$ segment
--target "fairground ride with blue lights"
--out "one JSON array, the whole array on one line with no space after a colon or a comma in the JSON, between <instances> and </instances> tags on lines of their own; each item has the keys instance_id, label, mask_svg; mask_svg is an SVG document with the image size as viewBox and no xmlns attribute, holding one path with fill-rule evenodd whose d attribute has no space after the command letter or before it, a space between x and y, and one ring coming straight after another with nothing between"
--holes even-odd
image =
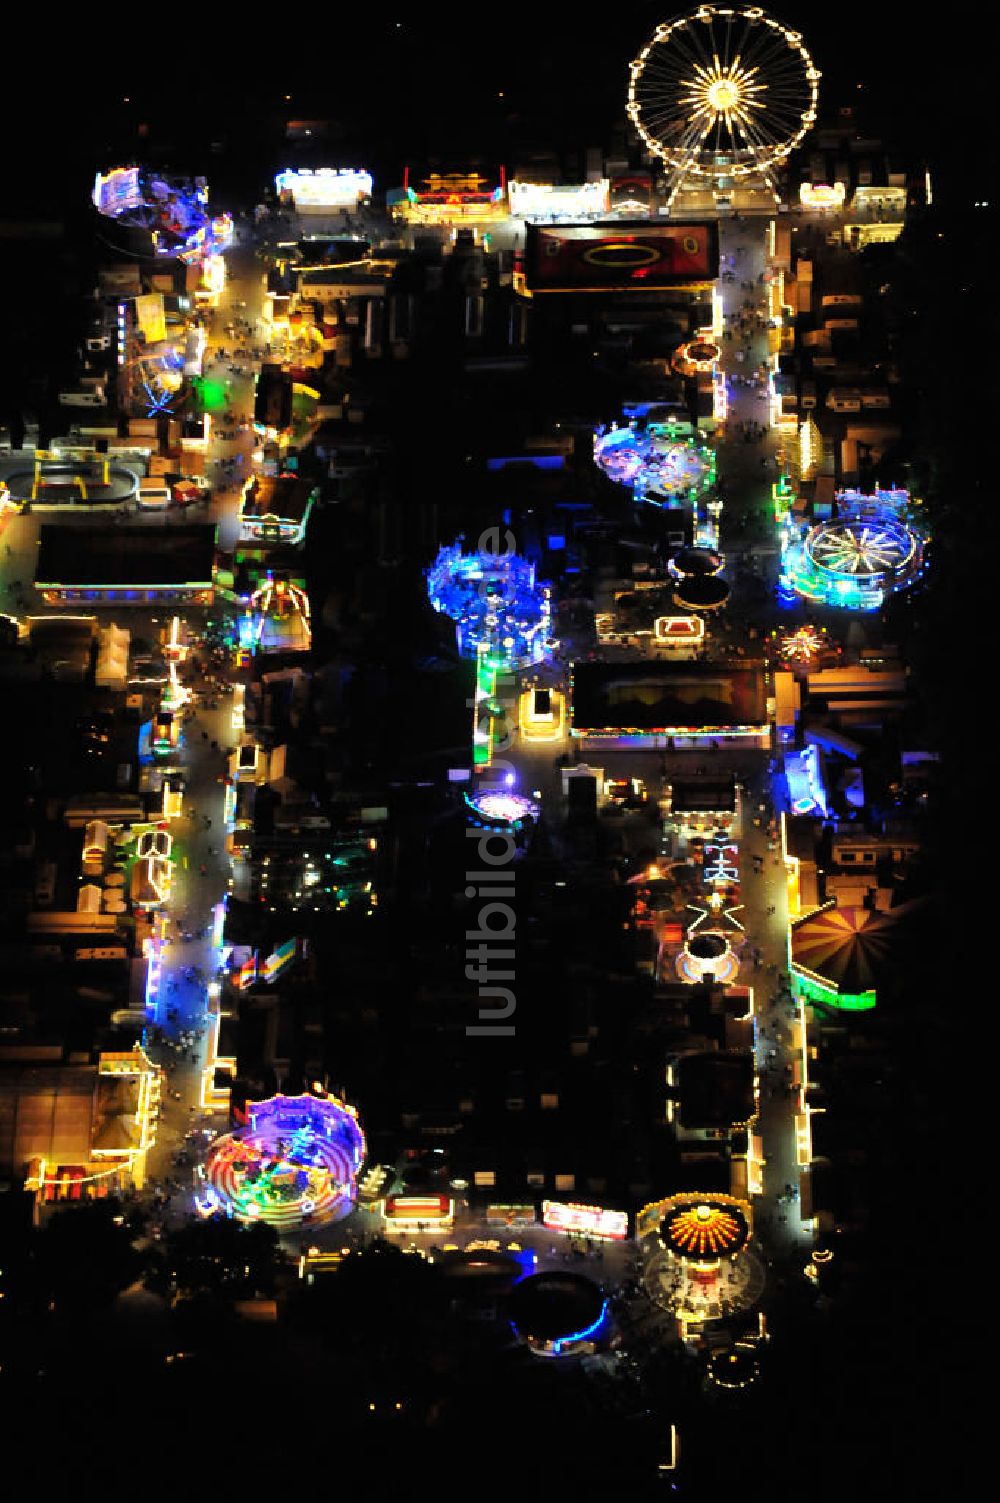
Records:
<instances>
[{"instance_id":1,"label":"fairground ride with blue lights","mask_svg":"<svg viewBox=\"0 0 1000 1503\"><path fill-rule=\"evenodd\" d=\"M210 215L208 184L201 176L191 180L165 177L151 170L133 166L97 174L91 197L96 210L103 218L117 222L124 231L131 232L131 241L139 251L155 256L175 258L186 264L196 263L232 245L233 223L231 214Z\"/></svg>"},{"instance_id":2,"label":"fairground ride with blue lights","mask_svg":"<svg viewBox=\"0 0 1000 1503\"><path fill-rule=\"evenodd\" d=\"M428 597L435 610L455 620L460 654L482 661L490 668L502 671L539 664L549 655L552 645L550 637L551 613L549 587L536 581L535 566L513 553L479 552L464 555L459 541L450 547L442 547L427 574Z\"/></svg>"},{"instance_id":3,"label":"fairground ride with blue lights","mask_svg":"<svg viewBox=\"0 0 1000 1503\"><path fill-rule=\"evenodd\" d=\"M722 504L714 493L716 482L716 452L699 441L686 421L672 415L660 416L645 407L626 409L627 425L595 429L594 462L615 483L630 486L634 500L663 508L688 505L692 508L695 542L712 548L718 544L718 519Z\"/></svg>"},{"instance_id":4,"label":"fairground ride with blue lights","mask_svg":"<svg viewBox=\"0 0 1000 1503\"><path fill-rule=\"evenodd\" d=\"M782 557L778 599L787 606L801 597L820 605L865 612L879 610L889 596L912 585L924 573L926 534L916 503L904 489L890 489L868 495L851 489L836 494L836 519L808 526L788 514L781 532Z\"/></svg>"}]
</instances>

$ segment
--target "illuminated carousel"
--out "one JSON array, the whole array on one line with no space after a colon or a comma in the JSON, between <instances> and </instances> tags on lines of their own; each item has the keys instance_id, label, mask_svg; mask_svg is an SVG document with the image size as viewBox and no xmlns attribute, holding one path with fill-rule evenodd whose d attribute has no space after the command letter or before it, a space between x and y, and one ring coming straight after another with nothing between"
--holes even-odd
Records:
<instances>
[{"instance_id":1,"label":"illuminated carousel","mask_svg":"<svg viewBox=\"0 0 1000 1503\"><path fill-rule=\"evenodd\" d=\"M729 585L717 575L691 575L680 580L674 589L673 602L681 611L699 613L710 613L722 609L726 604L731 593Z\"/></svg>"},{"instance_id":2,"label":"illuminated carousel","mask_svg":"<svg viewBox=\"0 0 1000 1503\"><path fill-rule=\"evenodd\" d=\"M688 579L714 577L720 573L725 562L721 554L711 548L702 546L681 548L668 562L668 571L674 580L683 581Z\"/></svg>"},{"instance_id":3,"label":"illuminated carousel","mask_svg":"<svg viewBox=\"0 0 1000 1503\"><path fill-rule=\"evenodd\" d=\"M760 1362L756 1342L740 1342L731 1347L718 1350L712 1353L707 1362L706 1377L708 1385L729 1392L741 1391L750 1387L757 1381L760 1371Z\"/></svg>"},{"instance_id":4,"label":"illuminated carousel","mask_svg":"<svg viewBox=\"0 0 1000 1503\"><path fill-rule=\"evenodd\" d=\"M824 655L837 653L837 646L830 639L825 627L807 624L792 630L776 631L771 634L769 646L771 660L777 666L795 671L815 667Z\"/></svg>"},{"instance_id":5,"label":"illuminated carousel","mask_svg":"<svg viewBox=\"0 0 1000 1503\"><path fill-rule=\"evenodd\" d=\"M341 1219L350 1211L356 1195L356 1177L365 1154L365 1142L356 1111L335 1097L278 1096L248 1105L248 1126L214 1140L201 1175L204 1182L194 1201L203 1217L221 1213L249 1222L260 1221L289 1232L304 1222L315 1223Z\"/></svg>"},{"instance_id":6,"label":"illuminated carousel","mask_svg":"<svg viewBox=\"0 0 1000 1503\"><path fill-rule=\"evenodd\" d=\"M609 1305L601 1288L583 1275L558 1271L544 1271L522 1279L514 1285L508 1300L508 1312L513 1333L538 1357L564 1358L590 1354L606 1341L610 1333Z\"/></svg>"},{"instance_id":7,"label":"illuminated carousel","mask_svg":"<svg viewBox=\"0 0 1000 1503\"><path fill-rule=\"evenodd\" d=\"M634 500L664 507L686 501L695 505L714 488L716 479L716 459L713 451L671 419L652 420L648 417L636 417L624 427L599 428L595 431L594 458L599 468L614 482L631 486Z\"/></svg>"},{"instance_id":8,"label":"illuminated carousel","mask_svg":"<svg viewBox=\"0 0 1000 1503\"><path fill-rule=\"evenodd\" d=\"M907 491L893 490L866 495L856 492L837 493L837 518L806 527L789 517L783 527L779 591L786 601L800 597L822 605L857 611L877 611L892 594L908 587L923 573L925 540L921 524Z\"/></svg>"},{"instance_id":9,"label":"illuminated carousel","mask_svg":"<svg viewBox=\"0 0 1000 1503\"><path fill-rule=\"evenodd\" d=\"M518 829L538 817L539 806L536 800L506 789L485 789L471 795L465 795L465 802L470 814L470 822L481 828L503 830Z\"/></svg>"},{"instance_id":10,"label":"illuminated carousel","mask_svg":"<svg viewBox=\"0 0 1000 1503\"><path fill-rule=\"evenodd\" d=\"M428 595L434 610L451 618L456 624L459 653L478 660L490 669L504 670L538 664L551 654L550 588L536 580L535 565L515 554L487 551L465 554L459 541L449 547L442 547L427 574Z\"/></svg>"},{"instance_id":11,"label":"illuminated carousel","mask_svg":"<svg viewBox=\"0 0 1000 1503\"><path fill-rule=\"evenodd\" d=\"M764 1269L749 1247L752 1230L752 1215L749 1203L723 1193L679 1194L645 1206L637 1217L637 1230L644 1254L644 1284L652 1300L685 1325L721 1320L757 1302L764 1288Z\"/></svg>"},{"instance_id":12,"label":"illuminated carousel","mask_svg":"<svg viewBox=\"0 0 1000 1503\"><path fill-rule=\"evenodd\" d=\"M676 972L680 980L693 984L709 982L725 985L735 982L739 974L740 960L733 950L729 938L726 934L710 930L689 935L675 961Z\"/></svg>"},{"instance_id":13,"label":"illuminated carousel","mask_svg":"<svg viewBox=\"0 0 1000 1503\"><path fill-rule=\"evenodd\" d=\"M721 353L719 345L707 339L696 339L680 346L674 352L671 362L674 370L682 376L689 377L711 372L715 368Z\"/></svg>"}]
</instances>

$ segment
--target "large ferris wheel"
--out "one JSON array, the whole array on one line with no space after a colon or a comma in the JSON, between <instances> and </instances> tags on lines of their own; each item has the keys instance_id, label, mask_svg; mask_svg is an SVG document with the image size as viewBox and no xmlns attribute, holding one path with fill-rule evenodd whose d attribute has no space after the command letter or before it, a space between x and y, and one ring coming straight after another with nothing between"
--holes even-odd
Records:
<instances>
[{"instance_id":1,"label":"large ferris wheel","mask_svg":"<svg viewBox=\"0 0 1000 1503\"><path fill-rule=\"evenodd\" d=\"M723 7L704 5L685 15L661 24L630 67L628 114L648 149L665 163L677 183L688 177L716 182L721 178L769 178L815 123L819 76L800 34L755 7Z\"/></svg>"}]
</instances>

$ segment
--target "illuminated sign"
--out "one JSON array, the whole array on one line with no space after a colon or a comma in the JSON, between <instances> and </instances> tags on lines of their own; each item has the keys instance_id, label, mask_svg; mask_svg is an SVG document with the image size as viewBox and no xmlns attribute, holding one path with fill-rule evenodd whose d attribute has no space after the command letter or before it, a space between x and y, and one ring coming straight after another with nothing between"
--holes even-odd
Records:
<instances>
[{"instance_id":1,"label":"illuminated sign","mask_svg":"<svg viewBox=\"0 0 1000 1503\"><path fill-rule=\"evenodd\" d=\"M255 955L251 954L248 959L244 960L231 974L232 983L238 990L244 990L254 983L257 977L257 964Z\"/></svg>"},{"instance_id":2,"label":"illuminated sign","mask_svg":"<svg viewBox=\"0 0 1000 1503\"><path fill-rule=\"evenodd\" d=\"M279 195L288 195L297 211L317 211L356 207L362 199L370 198L373 190L373 180L371 174L365 170L324 168L313 171L306 169L282 171L275 176L275 185Z\"/></svg>"},{"instance_id":3,"label":"illuminated sign","mask_svg":"<svg viewBox=\"0 0 1000 1503\"><path fill-rule=\"evenodd\" d=\"M621 221L579 225L528 225L521 289L529 293L622 290L652 291L696 286L712 282L718 274L718 226L710 223L683 224Z\"/></svg>"},{"instance_id":4,"label":"illuminated sign","mask_svg":"<svg viewBox=\"0 0 1000 1503\"><path fill-rule=\"evenodd\" d=\"M827 184L813 184L804 182L800 185L799 194L801 204L806 207L821 209L839 208L843 205L845 197L845 188L843 183Z\"/></svg>"},{"instance_id":5,"label":"illuminated sign","mask_svg":"<svg viewBox=\"0 0 1000 1503\"><path fill-rule=\"evenodd\" d=\"M703 879L705 883L720 884L739 883L738 847L735 843L713 844L706 843L703 850Z\"/></svg>"},{"instance_id":6,"label":"illuminated sign","mask_svg":"<svg viewBox=\"0 0 1000 1503\"><path fill-rule=\"evenodd\" d=\"M537 184L512 180L508 187L510 211L513 216L526 219L583 216L601 216L609 211L609 180L601 179L594 182L570 185Z\"/></svg>"},{"instance_id":7,"label":"illuminated sign","mask_svg":"<svg viewBox=\"0 0 1000 1503\"><path fill-rule=\"evenodd\" d=\"M660 644L688 646L702 641L705 634L704 622L700 617L690 616L666 616L656 618L654 625L654 638Z\"/></svg>"},{"instance_id":8,"label":"illuminated sign","mask_svg":"<svg viewBox=\"0 0 1000 1503\"><path fill-rule=\"evenodd\" d=\"M536 1218L536 1213L533 1205L516 1204L495 1204L487 1206L486 1213L486 1220L488 1225L521 1226L531 1226L535 1224Z\"/></svg>"},{"instance_id":9,"label":"illuminated sign","mask_svg":"<svg viewBox=\"0 0 1000 1503\"><path fill-rule=\"evenodd\" d=\"M641 213L648 213L651 207L653 186L652 179L647 173L613 178L610 184L610 194L612 207L617 211L631 211Z\"/></svg>"},{"instance_id":10,"label":"illuminated sign","mask_svg":"<svg viewBox=\"0 0 1000 1503\"><path fill-rule=\"evenodd\" d=\"M425 1196L389 1196L384 1203L384 1217L388 1226L411 1226L429 1222L450 1223L454 1216L454 1202L445 1195Z\"/></svg>"},{"instance_id":11,"label":"illuminated sign","mask_svg":"<svg viewBox=\"0 0 1000 1503\"><path fill-rule=\"evenodd\" d=\"M166 336L164 301L161 294L148 294L135 298L136 322L146 344L151 345L163 341Z\"/></svg>"},{"instance_id":12,"label":"illuminated sign","mask_svg":"<svg viewBox=\"0 0 1000 1503\"><path fill-rule=\"evenodd\" d=\"M293 937L276 947L264 961L260 971L261 978L268 983L272 982L296 959L298 952L298 940Z\"/></svg>"},{"instance_id":13,"label":"illuminated sign","mask_svg":"<svg viewBox=\"0 0 1000 1503\"><path fill-rule=\"evenodd\" d=\"M572 1234L618 1240L624 1240L628 1234L628 1213L571 1203L559 1203L546 1200L542 1205L542 1222L547 1229Z\"/></svg>"}]
</instances>

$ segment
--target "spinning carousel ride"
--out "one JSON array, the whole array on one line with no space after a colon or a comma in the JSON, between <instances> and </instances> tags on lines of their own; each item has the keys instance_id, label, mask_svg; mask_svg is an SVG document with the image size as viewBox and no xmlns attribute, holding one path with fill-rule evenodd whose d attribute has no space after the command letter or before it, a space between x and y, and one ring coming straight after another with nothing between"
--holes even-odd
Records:
<instances>
[{"instance_id":1,"label":"spinning carousel ride","mask_svg":"<svg viewBox=\"0 0 1000 1503\"><path fill-rule=\"evenodd\" d=\"M278 1096L248 1105L248 1126L217 1139L212 1145L203 1172L204 1183L195 1199L197 1211L205 1216L221 1213L249 1222L261 1220L284 1232L304 1223L338 1220L350 1211L356 1194L356 1177L365 1154L365 1142L356 1111L335 1097Z\"/></svg>"},{"instance_id":2,"label":"spinning carousel ride","mask_svg":"<svg viewBox=\"0 0 1000 1503\"><path fill-rule=\"evenodd\" d=\"M427 574L428 597L434 609L456 621L458 647L462 655L482 660L489 669L504 670L538 664L551 652L550 630L551 618L549 587L536 581L535 565L515 554L484 551L464 555L460 541L449 547L442 547Z\"/></svg>"},{"instance_id":3,"label":"spinning carousel ride","mask_svg":"<svg viewBox=\"0 0 1000 1503\"><path fill-rule=\"evenodd\" d=\"M924 539L921 521L907 492L894 490L865 495L855 492L837 493L837 518L803 529L800 524L786 520L782 538L781 593L788 598L798 596L823 605L858 611L878 610L892 594L910 586L924 570Z\"/></svg>"},{"instance_id":4,"label":"spinning carousel ride","mask_svg":"<svg viewBox=\"0 0 1000 1503\"><path fill-rule=\"evenodd\" d=\"M631 486L634 499L663 507L688 502L695 504L715 487L716 475L715 452L670 421L663 422L634 420L626 426L595 430L594 458L600 469L617 483Z\"/></svg>"},{"instance_id":5,"label":"spinning carousel ride","mask_svg":"<svg viewBox=\"0 0 1000 1503\"><path fill-rule=\"evenodd\" d=\"M749 1203L724 1193L698 1194L684 1193L649 1204L638 1213L637 1228L645 1263L644 1281L651 1298L678 1318L683 1326L724 1318L756 1302L763 1290L765 1272L749 1246L752 1233L752 1215Z\"/></svg>"}]
</instances>

